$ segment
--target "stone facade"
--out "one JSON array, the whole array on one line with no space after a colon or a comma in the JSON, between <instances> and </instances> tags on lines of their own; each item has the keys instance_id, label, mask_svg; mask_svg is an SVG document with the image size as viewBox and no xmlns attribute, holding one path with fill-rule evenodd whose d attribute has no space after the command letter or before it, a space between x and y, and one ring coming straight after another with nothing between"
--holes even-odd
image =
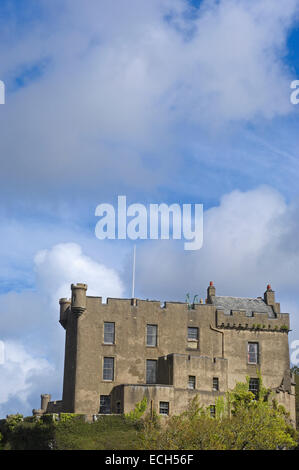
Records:
<instances>
[{"instance_id":1,"label":"stone facade","mask_svg":"<svg viewBox=\"0 0 299 470\"><path fill-rule=\"evenodd\" d=\"M107 299L107 303L102 303L101 297L87 297L87 286L83 284L72 285L72 299L60 299L60 322L66 331L63 396L60 402L51 402L48 395L42 395L42 408L35 413L53 412L58 411L80 413L91 416L101 413L127 413L146 395L152 409L161 414L176 414L185 410L191 398L198 394L201 405L213 405L218 396L233 388L237 381L245 381L246 376L250 376L252 391L256 386L259 371L262 375L264 385L272 389L278 402L283 404L290 413L291 419L295 424L295 393L294 380L290 373L288 336L290 315L280 312L280 305L275 302L275 295L269 285L263 298L249 299L216 296L215 286L210 282L206 301L193 305L185 303L152 301L135 299Z\"/></svg>"}]
</instances>

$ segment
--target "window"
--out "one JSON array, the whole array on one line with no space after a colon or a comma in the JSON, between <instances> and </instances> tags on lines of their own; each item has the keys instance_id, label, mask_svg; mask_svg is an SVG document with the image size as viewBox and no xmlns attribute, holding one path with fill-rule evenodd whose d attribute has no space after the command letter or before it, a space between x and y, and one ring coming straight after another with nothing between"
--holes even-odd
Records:
<instances>
[{"instance_id":1,"label":"window","mask_svg":"<svg viewBox=\"0 0 299 470\"><path fill-rule=\"evenodd\" d=\"M188 327L188 340L191 341L189 340L197 341L198 339L198 328L196 327Z\"/></svg>"},{"instance_id":2,"label":"window","mask_svg":"<svg viewBox=\"0 0 299 470\"><path fill-rule=\"evenodd\" d=\"M154 347L158 346L157 345L157 325L152 325L148 324L147 327L147 346Z\"/></svg>"},{"instance_id":3,"label":"window","mask_svg":"<svg viewBox=\"0 0 299 470\"><path fill-rule=\"evenodd\" d=\"M197 349L198 349L198 345L199 331L197 327L188 327L188 348Z\"/></svg>"},{"instance_id":4,"label":"window","mask_svg":"<svg viewBox=\"0 0 299 470\"><path fill-rule=\"evenodd\" d=\"M102 414L110 414L111 412L111 402L110 395L100 395L100 408L99 413Z\"/></svg>"},{"instance_id":5,"label":"window","mask_svg":"<svg viewBox=\"0 0 299 470\"><path fill-rule=\"evenodd\" d=\"M160 402L159 407L159 413L163 415L169 415L169 402Z\"/></svg>"},{"instance_id":6,"label":"window","mask_svg":"<svg viewBox=\"0 0 299 470\"><path fill-rule=\"evenodd\" d=\"M146 383L150 384L154 384L156 383L156 379L157 361L155 360L147 360L146 365Z\"/></svg>"},{"instance_id":7,"label":"window","mask_svg":"<svg viewBox=\"0 0 299 470\"><path fill-rule=\"evenodd\" d=\"M257 378L250 378L249 383L249 391L253 393L254 394L256 399L258 398L259 394L259 379Z\"/></svg>"},{"instance_id":8,"label":"window","mask_svg":"<svg viewBox=\"0 0 299 470\"><path fill-rule=\"evenodd\" d=\"M114 358L112 357L104 357L103 370L103 380L107 380L112 381L114 380Z\"/></svg>"},{"instance_id":9,"label":"window","mask_svg":"<svg viewBox=\"0 0 299 470\"><path fill-rule=\"evenodd\" d=\"M219 379L218 377L214 377L213 380L213 391L219 391Z\"/></svg>"},{"instance_id":10,"label":"window","mask_svg":"<svg viewBox=\"0 0 299 470\"><path fill-rule=\"evenodd\" d=\"M116 413L119 414L121 413L121 403L118 401L116 404Z\"/></svg>"},{"instance_id":11,"label":"window","mask_svg":"<svg viewBox=\"0 0 299 470\"><path fill-rule=\"evenodd\" d=\"M215 405L211 405L210 408L210 416L213 418L215 418L216 414L216 407Z\"/></svg>"},{"instance_id":12,"label":"window","mask_svg":"<svg viewBox=\"0 0 299 470\"><path fill-rule=\"evenodd\" d=\"M104 322L104 343L107 344L114 344L115 340L115 324L111 322Z\"/></svg>"},{"instance_id":13,"label":"window","mask_svg":"<svg viewBox=\"0 0 299 470\"><path fill-rule=\"evenodd\" d=\"M188 388L191 389L195 389L196 383L196 377L194 376L189 376L188 381Z\"/></svg>"},{"instance_id":14,"label":"window","mask_svg":"<svg viewBox=\"0 0 299 470\"><path fill-rule=\"evenodd\" d=\"M251 364L257 364L258 362L259 357L258 356L258 343L254 343L250 342L248 344L248 363Z\"/></svg>"}]
</instances>

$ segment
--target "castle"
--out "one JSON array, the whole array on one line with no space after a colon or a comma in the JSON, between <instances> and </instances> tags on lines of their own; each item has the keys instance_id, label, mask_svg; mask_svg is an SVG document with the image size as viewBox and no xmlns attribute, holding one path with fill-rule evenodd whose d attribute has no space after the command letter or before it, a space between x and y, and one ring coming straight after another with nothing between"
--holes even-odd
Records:
<instances>
[{"instance_id":1,"label":"castle","mask_svg":"<svg viewBox=\"0 0 299 470\"><path fill-rule=\"evenodd\" d=\"M272 389L277 401L286 408L295 424L295 385L290 369L288 337L289 327L289 314L280 312L280 304L275 301L275 294L269 284L263 298L242 298L218 296L212 281L208 287L206 301L195 304L141 300L108 298L106 303L102 303L102 298L87 296L87 284L71 285L72 299L60 299L60 323L66 331L63 394L62 400L53 402L48 394L42 395L41 410L33 410L34 414L69 412L84 414L91 419L94 414L129 413L145 395L152 410L161 415L174 415L185 410L190 400L197 394L202 405L210 406L211 414L215 413L215 400L228 390L233 389L236 383L249 377L249 388L254 394L258 393L260 372L265 387Z\"/></svg>"}]
</instances>

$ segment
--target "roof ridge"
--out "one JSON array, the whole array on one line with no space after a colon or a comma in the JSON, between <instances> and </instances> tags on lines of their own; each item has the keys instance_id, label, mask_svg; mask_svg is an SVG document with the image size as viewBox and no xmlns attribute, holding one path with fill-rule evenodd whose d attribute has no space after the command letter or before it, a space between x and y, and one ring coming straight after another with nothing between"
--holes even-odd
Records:
<instances>
[{"instance_id":1,"label":"roof ridge","mask_svg":"<svg viewBox=\"0 0 299 470\"><path fill-rule=\"evenodd\" d=\"M242 297L228 296L215 296L215 298L228 298L233 299L250 300L256 300L260 301L265 302L261 297L250 298L246 297Z\"/></svg>"}]
</instances>

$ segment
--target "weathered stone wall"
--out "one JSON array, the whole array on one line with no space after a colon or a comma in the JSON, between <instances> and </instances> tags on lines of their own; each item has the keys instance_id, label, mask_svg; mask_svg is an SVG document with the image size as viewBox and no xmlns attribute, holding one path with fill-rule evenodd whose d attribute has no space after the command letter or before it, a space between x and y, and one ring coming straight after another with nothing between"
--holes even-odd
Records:
<instances>
[{"instance_id":1,"label":"weathered stone wall","mask_svg":"<svg viewBox=\"0 0 299 470\"><path fill-rule=\"evenodd\" d=\"M166 302L162 308L160 302L128 299L108 299L107 304L103 304L100 297L84 297L87 291L82 283L76 290L76 305L63 312L63 325L66 329L66 345L63 402L64 411L80 413L91 415L99 412L100 395L112 395L112 412L116 412L116 402L121 402L122 411L130 411L146 394L158 411L159 401L169 401L171 413L179 412L186 407L190 397L199 394L201 402L206 405L213 404L216 396L234 387L237 381L244 381L246 376L257 377L257 366L248 364L247 357L247 345L249 341L259 343L259 362L258 367L263 377L265 386L275 388L280 386L286 373L289 374L289 354L287 330L289 326L288 314L274 313L270 319L267 314L257 314L248 318L244 312L234 312L227 316L211 303L195 305L191 310L186 303L178 303ZM158 371L157 380L161 386L146 385L146 359L158 360ZM114 357L114 381L103 381L103 357ZM158 339L156 347L146 346L146 324L154 324L158 326ZM115 344L111 345L104 344L104 321L115 323ZM187 326L199 328L199 344L187 342ZM196 375L196 390L188 390L188 375ZM212 386L213 377L219 377L219 392L213 392ZM283 399L288 407L293 407L293 398L287 396Z\"/></svg>"}]
</instances>

